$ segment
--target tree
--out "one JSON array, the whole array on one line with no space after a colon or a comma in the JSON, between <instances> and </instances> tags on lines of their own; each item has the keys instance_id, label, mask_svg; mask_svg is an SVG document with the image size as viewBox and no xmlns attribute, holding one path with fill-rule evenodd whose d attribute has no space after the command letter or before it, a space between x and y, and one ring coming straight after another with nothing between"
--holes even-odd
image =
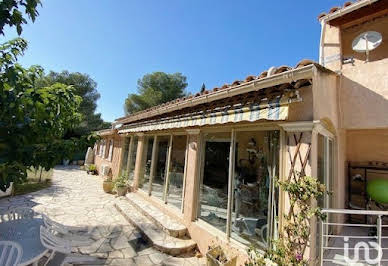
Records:
<instances>
[{"instance_id":1,"label":"tree","mask_svg":"<svg viewBox=\"0 0 388 266\"><path fill-rule=\"evenodd\" d=\"M39 13L37 12L37 6L42 4L40 0L2 0L0 3L0 34L4 36L4 29L5 25L9 25L10 27L15 26L18 34L20 35L22 32L22 25L27 23L26 17L25 17L20 9L24 8L24 13L34 22Z\"/></svg>"},{"instance_id":2,"label":"tree","mask_svg":"<svg viewBox=\"0 0 388 266\"><path fill-rule=\"evenodd\" d=\"M170 74L162 72L156 72L144 75L142 78L138 80L137 88L138 94L129 94L125 102L124 110L126 114L130 114L167 102L186 95L185 89L187 86L187 79L183 74L179 73Z\"/></svg>"},{"instance_id":3,"label":"tree","mask_svg":"<svg viewBox=\"0 0 388 266\"><path fill-rule=\"evenodd\" d=\"M68 132L68 135L73 136L81 136L97 130L108 128L110 127L110 123L104 122L101 117L101 113L95 113L97 106L97 101L100 97L100 95L97 91L97 84L89 75L80 73L79 72L71 73L67 71L63 71L59 73L51 71L50 73L40 80L40 86L49 86L58 83L70 85L74 88L74 93L82 98L83 100L80 106L79 112L82 114L82 119L80 124L72 132Z\"/></svg>"},{"instance_id":4,"label":"tree","mask_svg":"<svg viewBox=\"0 0 388 266\"><path fill-rule=\"evenodd\" d=\"M73 87L58 83L45 87L37 87L37 81L41 79L43 74L43 69L38 66L33 66L27 69L16 63L17 57L23 53L27 46L26 41L19 38L0 45L0 190L5 191L9 186L11 182L20 182L26 179L26 169L40 166L48 170L61 160L63 153L70 153L79 145L78 140L71 139L67 141L63 139L65 132L79 123L81 115L77 112L82 99L74 93L75 89Z\"/></svg>"},{"instance_id":5,"label":"tree","mask_svg":"<svg viewBox=\"0 0 388 266\"><path fill-rule=\"evenodd\" d=\"M206 91L206 87L204 83L203 83L200 90L200 93L202 93Z\"/></svg>"}]
</instances>

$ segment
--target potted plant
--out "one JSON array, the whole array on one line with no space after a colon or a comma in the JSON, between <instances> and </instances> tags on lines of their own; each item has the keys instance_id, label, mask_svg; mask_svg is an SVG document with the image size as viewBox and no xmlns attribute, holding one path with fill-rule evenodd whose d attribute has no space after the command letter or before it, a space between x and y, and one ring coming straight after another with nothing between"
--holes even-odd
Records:
<instances>
[{"instance_id":1,"label":"potted plant","mask_svg":"<svg viewBox=\"0 0 388 266\"><path fill-rule=\"evenodd\" d=\"M208 266L236 266L237 256L231 256L227 255L220 245L215 245L217 246L209 246L208 252L206 253L207 263Z\"/></svg>"},{"instance_id":2,"label":"potted plant","mask_svg":"<svg viewBox=\"0 0 388 266\"><path fill-rule=\"evenodd\" d=\"M88 168L87 173L90 174L97 175L97 169L96 165L92 164L88 166Z\"/></svg>"},{"instance_id":3,"label":"potted plant","mask_svg":"<svg viewBox=\"0 0 388 266\"><path fill-rule=\"evenodd\" d=\"M121 175L114 181L114 187L119 197L120 196L124 196L126 194L127 190L127 178L125 176Z\"/></svg>"},{"instance_id":4,"label":"potted plant","mask_svg":"<svg viewBox=\"0 0 388 266\"><path fill-rule=\"evenodd\" d=\"M108 193L112 193L113 187L113 182L111 177L106 177L103 182L103 188L104 192Z\"/></svg>"},{"instance_id":5,"label":"potted plant","mask_svg":"<svg viewBox=\"0 0 388 266\"><path fill-rule=\"evenodd\" d=\"M63 164L64 166L68 166L70 162L70 160L68 159L63 159Z\"/></svg>"}]
</instances>

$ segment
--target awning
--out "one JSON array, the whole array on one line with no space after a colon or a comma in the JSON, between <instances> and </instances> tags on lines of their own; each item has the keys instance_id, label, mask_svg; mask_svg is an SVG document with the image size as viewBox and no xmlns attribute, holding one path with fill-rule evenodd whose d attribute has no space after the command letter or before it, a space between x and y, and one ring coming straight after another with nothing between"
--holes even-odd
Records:
<instances>
[{"instance_id":1,"label":"awning","mask_svg":"<svg viewBox=\"0 0 388 266\"><path fill-rule=\"evenodd\" d=\"M270 101L262 101L259 103L254 103L247 106L236 106L228 109L220 107L211 111L203 112L199 112L177 116L160 119L133 124L125 125L119 129L118 133L127 133L151 131L171 129L220 124L231 123L236 123L245 121L252 122L260 120L267 120L271 121L286 120L288 116L288 112L290 100L290 97L280 97Z\"/></svg>"}]
</instances>

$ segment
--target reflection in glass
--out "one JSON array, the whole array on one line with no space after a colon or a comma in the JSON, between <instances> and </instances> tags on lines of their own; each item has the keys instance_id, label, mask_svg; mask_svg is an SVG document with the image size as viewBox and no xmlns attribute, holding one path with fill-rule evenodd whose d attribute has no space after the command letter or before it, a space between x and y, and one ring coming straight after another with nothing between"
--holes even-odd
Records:
<instances>
[{"instance_id":1,"label":"reflection in glass","mask_svg":"<svg viewBox=\"0 0 388 266\"><path fill-rule=\"evenodd\" d=\"M127 163L128 163L129 145L130 139L129 137L125 137L123 146L123 150L121 163L120 170L120 175L126 175Z\"/></svg>"},{"instance_id":2,"label":"reflection in glass","mask_svg":"<svg viewBox=\"0 0 388 266\"><path fill-rule=\"evenodd\" d=\"M236 158L234 180L234 195L232 213L231 237L246 245L252 245L264 248L267 244L268 235L278 230L272 226L272 217L276 217L277 213L276 203L277 199L275 194L273 181L278 175L279 145L278 147L279 131L250 131L248 132L236 132L236 149L235 154Z\"/></svg>"},{"instance_id":3,"label":"reflection in glass","mask_svg":"<svg viewBox=\"0 0 388 266\"><path fill-rule=\"evenodd\" d=\"M155 176L153 177L152 186L152 195L162 200L163 200L164 190L164 182L166 174L166 167L168 151L170 136L158 136L156 145L157 145L156 155Z\"/></svg>"},{"instance_id":4,"label":"reflection in glass","mask_svg":"<svg viewBox=\"0 0 388 266\"><path fill-rule=\"evenodd\" d=\"M133 180L134 178L134 172L136 160L137 147L138 143L138 138L139 137L135 136L133 138L133 143L130 144L130 154L128 166L128 178L129 180Z\"/></svg>"},{"instance_id":5,"label":"reflection in glass","mask_svg":"<svg viewBox=\"0 0 388 266\"><path fill-rule=\"evenodd\" d=\"M150 184L149 183L150 179L151 167L152 153L154 140L154 136L150 136L145 138L145 144L142 163L143 170L142 168L142 173L140 174L139 187L143 190L148 193Z\"/></svg>"},{"instance_id":6,"label":"reflection in glass","mask_svg":"<svg viewBox=\"0 0 388 266\"><path fill-rule=\"evenodd\" d=\"M168 178L169 182L167 193L167 203L175 206L180 209L182 204L183 182L184 178L186 146L187 138L186 136L182 136L173 136L171 158L169 176Z\"/></svg>"},{"instance_id":7,"label":"reflection in glass","mask_svg":"<svg viewBox=\"0 0 388 266\"><path fill-rule=\"evenodd\" d=\"M205 135L204 136L204 156L202 164L202 179L200 187L200 204L199 217L220 230L226 232L227 209L228 195L229 154L230 150L230 133L210 133Z\"/></svg>"}]
</instances>

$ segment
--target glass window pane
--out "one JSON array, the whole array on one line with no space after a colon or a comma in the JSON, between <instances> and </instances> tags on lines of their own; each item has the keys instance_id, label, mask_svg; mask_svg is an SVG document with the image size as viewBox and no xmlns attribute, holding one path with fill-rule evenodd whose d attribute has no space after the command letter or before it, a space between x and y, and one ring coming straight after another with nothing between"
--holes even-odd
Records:
<instances>
[{"instance_id":1,"label":"glass window pane","mask_svg":"<svg viewBox=\"0 0 388 266\"><path fill-rule=\"evenodd\" d=\"M325 171L326 173L325 167L326 169L326 164L325 143L325 138L323 135L319 134L318 135L318 148L317 169L318 179L322 184L326 184ZM324 203L324 199L322 196L318 201L318 206L322 207L326 207Z\"/></svg>"},{"instance_id":2,"label":"glass window pane","mask_svg":"<svg viewBox=\"0 0 388 266\"><path fill-rule=\"evenodd\" d=\"M152 195L158 198L163 200L164 188L164 182L166 174L166 167L168 151L169 142L170 136L158 136L157 139L156 163L155 176L153 177L152 188Z\"/></svg>"},{"instance_id":3,"label":"glass window pane","mask_svg":"<svg viewBox=\"0 0 388 266\"><path fill-rule=\"evenodd\" d=\"M236 158L234 180L234 196L232 204L232 216L231 237L240 242L248 246L253 245L259 247L266 247L268 239L269 230L273 232L275 231L273 224L277 215L277 198L275 195L275 187L273 183L274 178L278 176L279 148L279 131L248 131L246 132L236 132ZM269 224L270 220L273 223Z\"/></svg>"},{"instance_id":4,"label":"glass window pane","mask_svg":"<svg viewBox=\"0 0 388 266\"><path fill-rule=\"evenodd\" d=\"M114 142L113 140L110 140L109 145L108 160L111 161L112 161L113 156L113 152Z\"/></svg>"},{"instance_id":5,"label":"glass window pane","mask_svg":"<svg viewBox=\"0 0 388 266\"><path fill-rule=\"evenodd\" d=\"M130 137L124 137L126 138L122 141L124 142L122 148L123 149L122 153L122 157L120 169L120 175L128 176L127 175L127 168L129 153L129 149Z\"/></svg>"},{"instance_id":6,"label":"glass window pane","mask_svg":"<svg viewBox=\"0 0 388 266\"><path fill-rule=\"evenodd\" d=\"M173 136L172 146L172 150L170 166L169 173L169 182L167 199L167 203L175 206L180 209L182 204L183 182L184 178L186 149L187 137L185 136Z\"/></svg>"},{"instance_id":7,"label":"glass window pane","mask_svg":"<svg viewBox=\"0 0 388 266\"><path fill-rule=\"evenodd\" d=\"M228 195L229 156L230 150L230 142L231 134L226 132L227 133L210 133L204 135L204 149L202 167L202 180L200 184L200 204L199 217L220 230L226 232L227 209Z\"/></svg>"},{"instance_id":8,"label":"glass window pane","mask_svg":"<svg viewBox=\"0 0 388 266\"><path fill-rule=\"evenodd\" d=\"M127 170L128 172L128 178L129 180L133 180L134 178L134 172L136 160L137 146L138 142L138 138L137 136L133 136L133 142L131 146L131 148L129 162Z\"/></svg>"},{"instance_id":9,"label":"glass window pane","mask_svg":"<svg viewBox=\"0 0 388 266\"><path fill-rule=\"evenodd\" d=\"M143 170L142 168L142 173L140 174L139 187L140 188L148 193L150 184L149 184L151 168L152 153L154 140L154 136L150 136L145 138L145 143L143 157L142 164Z\"/></svg>"}]
</instances>

